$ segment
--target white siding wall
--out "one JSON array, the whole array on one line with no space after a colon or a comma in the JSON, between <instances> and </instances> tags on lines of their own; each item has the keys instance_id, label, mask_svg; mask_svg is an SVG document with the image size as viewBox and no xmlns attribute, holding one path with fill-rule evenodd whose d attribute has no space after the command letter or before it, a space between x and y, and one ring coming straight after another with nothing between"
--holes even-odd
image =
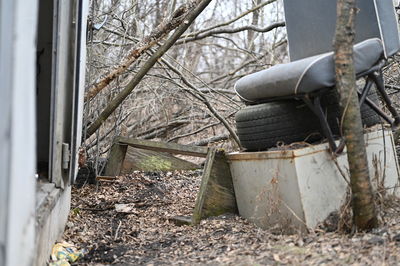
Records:
<instances>
[{"instance_id":1,"label":"white siding wall","mask_svg":"<svg viewBox=\"0 0 400 266\"><path fill-rule=\"evenodd\" d=\"M0 79L2 83L0 87L0 223L0 266L25 266L32 265L36 253L35 246L35 204L36 182L35 176L36 158L35 98L36 94L36 36L38 0L0 0ZM88 9L88 0L83 0L82 54L80 64L81 68L79 74L81 87L79 92L78 117L79 122L74 125L80 135L81 127L85 64L85 55L86 17Z\"/></svg>"},{"instance_id":2,"label":"white siding wall","mask_svg":"<svg viewBox=\"0 0 400 266\"><path fill-rule=\"evenodd\" d=\"M12 79L10 75L12 66L12 57L9 52L12 48L12 36L8 29L13 26L13 18L12 14L14 9L14 3L11 1L0 0L0 78L1 82L0 91L1 96L0 99L0 264L1 266L5 264L7 222L8 204L8 196L9 178L10 169L9 165L10 161L9 155L11 147L10 133L11 117L11 102L10 104L11 95Z\"/></svg>"},{"instance_id":3,"label":"white siding wall","mask_svg":"<svg viewBox=\"0 0 400 266\"><path fill-rule=\"evenodd\" d=\"M36 50L35 46L37 18L37 0L0 0L4 2L13 2L14 10L12 14L13 22L8 28L8 34L13 36L11 50L6 51L12 58L12 64L10 68L10 76L11 82L10 87L4 89L10 93L9 98L4 100L9 102L11 106L9 118L9 147L8 176L4 177L8 180L8 211L6 215L6 228L5 241L6 245L5 256L5 265L10 266L19 265L23 266L32 264L32 260L35 253L34 239L35 219L35 192L36 188L35 171L35 96L36 90L35 86Z\"/></svg>"}]
</instances>

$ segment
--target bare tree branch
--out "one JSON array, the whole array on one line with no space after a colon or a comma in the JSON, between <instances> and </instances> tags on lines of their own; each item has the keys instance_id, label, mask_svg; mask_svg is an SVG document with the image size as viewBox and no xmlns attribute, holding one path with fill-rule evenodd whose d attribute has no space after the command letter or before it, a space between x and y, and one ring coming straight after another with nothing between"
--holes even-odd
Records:
<instances>
[{"instance_id":1,"label":"bare tree branch","mask_svg":"<svg viewBox=\"0 0 400 266\"><path fill-rule=\"evenodd\" d=\"M170 18L166 20L162 23L146 37L142 39L123 61L123 63L110 72L105 75L102 79L91 87L88 91L85 96L86 101L91 99L97 95L104 88L119 76L134 62L146 51L153 46L162 39L169 33L176 28L181 25L186 23L185 20L192 10L197 4L201 2L200 0L194 0L181 6L174 12Z\"/></svg>"},{"instance_id":2,"label":"bare tree branch","mask_svg":"<svg viewBox=\"0 0 400 266\"><path fill-rule=\"evenodd\" d=\"M246 31L264 32L262 33L268 32L274 29L285 26L285 21L280 21L282 22L277 22L263 28L259 28L253 25L246 26L235 28L230 29L226 28L223 29L213 30L200 34L177 41L177 45L186 43L192 41L200 40L205 38L214 36L218 34L230 34L239 32L248 30Z\"/></svg>"},{"instance_id":3,"label":"bare tree branch","mask_svg":"<svg viewBox=\"0 0 400 266\"><path fill-rule=\"evenodd\" d=\"M181 37L183 39L196 36L202 33L213 30L217 28L227 26L235 22L249 14L265 6L274 2L276 2L276 0L269 0L248 10L236 17L226 22L216 25L213 26L206 29L195 32L190 33Z\"/></svg>"},{"instance_id":4,"label":"bare tree branch","mask_svg":"<svg viewBox=\"0 0 400 266\"><path fill-rule=\"evenodd\" d=\"M229 139L230 135L228 134L221 134L223 135L214 136L209 138L194 142L190 143L190 145L201 146L205 146L211 143L217 142L220 141Z\"/></svg>"},{"instance_id":5,"label":"bare tree branch","mask_svg":"<svg viewBox=\"0 0 400 266\"><path fill-rule=\"evenodd\" d=\"M156 63L168 50L179 38L189 27L190 25L197 17L208 5L212 0L202 0L197 6L188 13L184 20L179 26L169 39L160 47L158 49L145 63L129 83L107 106L95 121L91 124L87 130L87 137L91 136L103 123L118 106L123 102L142 79L147 73Z\"/></svg>"}]
</instances>

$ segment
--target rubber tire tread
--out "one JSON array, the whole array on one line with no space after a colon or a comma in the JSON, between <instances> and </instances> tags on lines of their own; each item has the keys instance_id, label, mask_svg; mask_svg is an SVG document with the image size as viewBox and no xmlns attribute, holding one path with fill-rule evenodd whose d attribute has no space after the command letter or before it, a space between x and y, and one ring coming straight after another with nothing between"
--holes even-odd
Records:
<instances>
[{"instance_id":1,"label":"rubber tire tread","mask_svg":"<svg viewBox=\"0 0 400 266\"><path fill-rule=\"evenodd\" d=\"M298 142L306 141L310 143L320 140L322 137L319 120L303 101L297 100L284 100L245 107L235 115L238 136L243 147L250 151L256 151L265 150L275 146L280 142L287 144ZM321 98L321 105L326 112L328 121L334 135L339 135L339 125L340 115L339 98L336 92L333 90ZM365 127L370 127L381 122L380 117L369 107L365 103L361 108L362 121ZM369 98L377 104L379 104L379 99L374 87L372 87L368 95Z\"/></svg>"}]
</instances>

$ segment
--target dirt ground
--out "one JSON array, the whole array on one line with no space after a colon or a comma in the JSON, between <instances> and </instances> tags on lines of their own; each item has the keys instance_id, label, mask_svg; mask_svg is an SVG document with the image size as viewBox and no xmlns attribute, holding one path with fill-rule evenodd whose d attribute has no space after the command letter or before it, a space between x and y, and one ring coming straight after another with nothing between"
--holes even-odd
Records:
<instances>
[{"instance_id":1,"label":"dirt ground","mask_svg":"<svg viewBox=\"0 0 400 266\"><path fill-rule=\"evenodd\" d=\"M189 265L275 265L289 264L300 265L341 265L345 264L362 265L400 265L400 199L388 199L381 207L381 227L372 233L364 234L347 234L336 232L327 232L321 229L307 234L283 235L273 230L262 230L238 216L226 215L204 220L197 226L176 226L170 218L179 215L189 216L193 208L201 177L201 171L186 172L147 173L137 172L127 176L119 177L114 182L101 182L97 185L85 185L81 188L74 187L71 212L64 236L64 240L74 244L78 247L88 249L89 253L75 265L168 265L172 264Z\"/></svg>"}]
</instances>

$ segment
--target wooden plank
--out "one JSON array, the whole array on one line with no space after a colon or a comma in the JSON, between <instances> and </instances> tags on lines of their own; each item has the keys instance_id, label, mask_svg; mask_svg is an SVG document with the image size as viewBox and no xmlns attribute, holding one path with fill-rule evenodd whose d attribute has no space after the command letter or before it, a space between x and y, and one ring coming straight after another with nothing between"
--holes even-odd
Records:
<instances>
[{"instance_id":1,"label":"wooden plank","mask_svg":"<svg viewBox=\"0 0 400 266\"><path fill-rule=\"evenodd\" d=\"M113 182L117 179L116 176L97 176L96 179L96 181L102 181L109 182Z\"/></svg>"},{"instance_id":2,"label":"wooden plank","mask_svg":"<svg viewBox=\"0 0 400 266\"><path fill-rule=\"evenodd\" d=\"M217 152L216 156L213 163L211 171L211 176L208 187L207 194L203 207L203 213L204 217L220 215L224 213L231 213L238 214L238 210L236 200L232 178L229 163L228 165L227 159L224 152Z\"/></svg>"},{"instance_id":3,"label":"wooden plank","mask_svg":"<svg viewBox=\"0 0 400 266\"><path fill-rule=\"evenodd\" d=\"M127 145L122 144L118 143L120 142L114 141L110 151L109 158L106 165L105 171L105 175L108 176L116 176L120 175L122 164L124 160L127 149Z\"/></svg>"},{"instance_id":4,"label":"wooden plank","mask_svg":"<svg viewBox=\"0 0 400 266\"><path fill-rule=\"evenodd\" d=\"M162 152L166 152L175 154L179 154L191 156L202 157L206 157L208 152L208 147L202 147L186 145L183 145L175 143L171 143L159 142L144 140L134 139L120 136L116 138L116 142L138 148L142 149L151 150Z\"/></svg>"},{"instance_id":5,"label":"wooden plank","mask_svg":"<svg viewBox=\"0 0 400 266\"><path fill-rule=\"evenodd\" d=\"M200 221L202 217L202 212L205 199L207 193L206 192L210 178L211 174L211 170L214 159L215 159L216 151L214 148L210 148L209 152L206 158L205 164L204 166L202 179L199 192L198 193L192 217L192 220L193 224L198 224Z\"/></svg>"},{"instance_id":6,"label":"wooden plank","mask_svg":"<svg viewBox=\"0 0 400 266\"><path fill-rule=\"evenodd\" d=\"M128 147L125 157L124 161L121 168L120 174L127 174L131 173L135 170L144 171L162 171L185 170L190 170L202 168L198 165L179 158L177 158L168 153L159 152L150 150L139 149L134 147Z\"/></svg>"},{"instance_id":7,"label":"wooden plank","mask_svg":"<svg viewBox=\"0 0 400 266\"><path fill-rule=\"evenodd\" d=\"M200 190L198 194L192 218L192 224L198 224L200 220L208 217L220 215L226 213L238 213L235 195L229 166L225 156L223 153L217 153L216 149L211 148L207 156L202 179Z\"/></svg>"},{"instance_id":8,"label":"wooden plank","mask_svg":"<svg viewBox=\"0 0 400 266\"><path fill-rule=\"evenodd\" d=\"M192 219L191 217L183 216L174 216L174 217L167 219L172 222L176 225L178 226L187 225L191 225L192 223Z\"/></svg>"}]
</instances>

